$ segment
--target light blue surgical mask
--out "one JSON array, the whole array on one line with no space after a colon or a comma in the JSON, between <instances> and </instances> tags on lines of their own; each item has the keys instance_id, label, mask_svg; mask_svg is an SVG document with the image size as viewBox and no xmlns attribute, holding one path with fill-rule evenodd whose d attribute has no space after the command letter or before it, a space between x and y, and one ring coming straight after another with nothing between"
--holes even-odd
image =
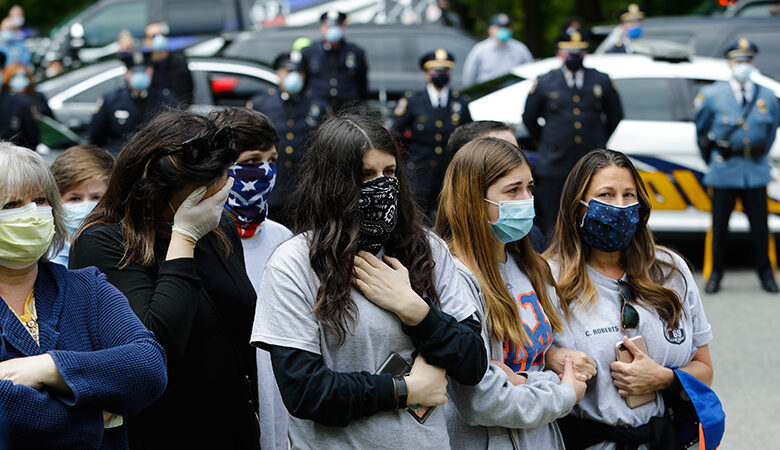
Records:
<instances>
[{"instance_id":1,"label":"light blue surgical mask","mask_svg":"<svg viewBox=\"0 0 780 450\"><path fill-rule=\"evenodd\" d=\"M496 39L500 42L505 42L509 40L511 38L512 34L508 27L502 27L497 30L496 35Z\"/></svg>"},{"instance_id":2,"label":"light blue surgical mask","mask_svg":"<svg viewBox=\"0 0 780 450\"><path fill-rule=\"evenodd\" d=\"M641 24L636 24L638 25L633 26L627 30L627 36L631 39L637 39L641 37L643 33L643 28Z\"/></svg>"},{"instance_id":3,"label":"light blue surgical mask","mask_svg":"<svg viewBox=\"0 0 780 450\"><path fill-rule=\"evenodd\" d=\"M329 26L325 37L328 42L336 42L340 41L343 37L343 32L339 26L333 25L334 26Z\"/></svg>"},{"instance_id":4,"label":"light blue surgical mask","mask_svg":"<svg viewBox=\"0 0 780 450\"><path fill-rule=\"evenodd\" d=\"M9 86L13 92L22 92L28 87L30 83L28 77L25 75L14 75L9 81Z\"/></svg>"},{"instance_id":5,"label":"light blue surgical mask","mask_svg":"<svg viewBox=\"0 0 780 450\"><path fill-rule=\"evenodd\" d=\"M144 70L137 70L131 75L130 82L131 87L137 90L142 91L147 89L150 87L151 81L149 77Z\"/></svg>"},{"instance_id":6,"label":"light blue surgical mask","mask_svg":"<svg viewBox=\"0 0 780 450\"><path fill-rule=\"evenodd\" d=\"M297 94L302 90L303 86L303 80L299 72L295 71L292 71L284 77L282 84L283 88L288 92L292 94Z\"/></svg>"},{"instance_id":7,"label":"light blue surgical mask","mask_svg":"<svg viewBox=\"0 0 780 450\"><path fill-rule=\"evenodd\" d=\"M158 34L153 37L151 44L152 50L156 52L162 52L168 50L168 40L163 34Z\"/></svg>"},{"instance_id":8,"label":"light blue surgical mask","mask_svg":"<svg viewBox=\"0 0 780 450\"><path fill-rule=\"evenodd\" d=\"M489 203L493 204L499 207L499 219L494 223L490 223L491 228L497 239L504 243L509 243L517 241L525 237L530 231L532 227L535 215L534 204L534 198L529 199L502 201L498 203L485 199Z\"/></svg>"},{"instance_id":9,"label":"light blue surgical mask","mask_svg":"<svg viewBox=\"0 0 780 450\"><path fill-rule=\"evenodd\" d=\"M740 63L735 65L732 69L732 73L734 77L738 82L742 83L746 82L749 78L754 69L753 65L746 63Z\"/></svg>"},{"instance_id":10,"label":"light blue surgical mask","mask_svg":"<svg viewBox=\"0 0 780 450\"><path fill-rule=\"evenodd\" d=\"M85 219L98 203L96 201L86 200L75 203L63 203L63 205L65 212L63 219L64 225L70 237L75 237L76 233L83 223Z\"/></svg>"}]
</instances>

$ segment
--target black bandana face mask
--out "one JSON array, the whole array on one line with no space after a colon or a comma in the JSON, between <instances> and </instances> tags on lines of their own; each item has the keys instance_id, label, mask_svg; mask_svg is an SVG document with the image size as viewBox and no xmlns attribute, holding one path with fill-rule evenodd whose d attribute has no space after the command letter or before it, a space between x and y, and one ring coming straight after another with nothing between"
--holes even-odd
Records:
<instances>
[{"instance_id":1,"label":"black bandana face mask","mask_svg":"<svg viewBox=\"0 0 780 450\"><path fill-rule=\"evenodd\" d=\"M375 254L381 249L394 229L397 221L397 207L399 192L399 181L394 177L381 176L364 182L361 187L361 196L358 203L361 218L358 242L359 249Z\"/></svg>"}]
</instances>

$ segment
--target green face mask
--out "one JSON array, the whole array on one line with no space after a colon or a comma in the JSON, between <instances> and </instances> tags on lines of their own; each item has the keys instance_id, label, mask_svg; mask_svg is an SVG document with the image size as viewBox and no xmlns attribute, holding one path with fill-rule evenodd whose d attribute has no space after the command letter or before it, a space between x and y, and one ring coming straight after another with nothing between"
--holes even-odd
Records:
<instances>
[{"instance_id":1,"label":"green face mask","mask_svg":"<svg viewBox=\"0 0 780 450\"><path fill-rule=\"evenodd\" d=\"M47 251L54 235L54 222L51 206L37 206L34 202L22 207L0 211L0 266L15 269L23 269L35 264Z\"/></svg>"}]
</instances>

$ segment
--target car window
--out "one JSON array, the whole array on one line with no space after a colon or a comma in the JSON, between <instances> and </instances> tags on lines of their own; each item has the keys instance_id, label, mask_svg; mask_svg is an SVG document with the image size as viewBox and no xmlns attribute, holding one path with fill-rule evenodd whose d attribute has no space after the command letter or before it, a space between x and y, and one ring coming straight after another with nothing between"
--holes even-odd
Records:
<instances>
[{"instance_id":1,"label":"car window","mask_svg":"<svg viewBox=\"0 0 780 450\"><path fill-rule=\"evenodd\" d=\"M234 73L218 72L209 72L207 75L208 83L211 90L214 101L214 105L221 106L245 106L248 101L253 97L274 87L274 84L264 80L249 76Z\"/></svg>"},{"instance_id":2,"label":"car window","mask_svg":"<svg viewBox=\"0 0 780 450\"><path fill-rule=\"evenodd\" d=\"M95 103L106 95L120 88L125 86L125 79L121 76L117 76L89 88L75 95L66 101L66 103Z\"/></svg>"},{"instance_id":3,"label":"car window","mask_svg":"<svg viewBox=\"0 0 780 450\"><path fill-rule=\"evenodd\" d=\"M166 2L163 7L163 12L170 29L172 35L205 34L223 31L222 30L225 24L224 10L224 6L222 1L179 0Z\"/></svg>"},{"instance_id":4,"label":"car window","mask_svg":"<svg viewBox=\"0 0 780 450\"><path fill-rule=\"evenodd\" d=\"M674 121L673 113L672 96L673 88L671 80L662 78L636 78L634 79L615 79L614 82L619 92L624 114L624 119L635 120Z\"/></svg>"},{"instance_id":5,"label":"car window","mask_svg":"<svg viewBox=\"0 0 780 450\"><path fill-rule=\"evenodd\" d=\"M472 101L504 88L515 84L525 79L510 73L469 87L460 91Z\"/></svg>"},{"instance_id":6,"label":"car window","mask_svg":"<svg viewBox=\"0 0 780 450\"><path fill-rule=\"evenodd\" d=\"M368 36L355 36L355 43L363 49L367 55L370 71L393 72L404 71L408 71L410 65L406 56L402 39L400 36L391 36L372 35ZM349 36L349 29L346 34Z\"/></svg>"},{"instance_id":7,"label":"car window","mask_svg":"<svg viewBox=\"0 0 780 450\"><path fill-rule=\"evenodd\" d=\"M141 2L128 2L109 5L99 10L94 14L86 19L82 22L85 32L85 40L88 47L104 46L116 40L120 30L127 29L135 36L142 36L144 27L146 26L148 19L147 12L148 4Z\"/></svg>"},{"instance_id":8,"label":"car window","mask_svg":"<svg viewBox=\"0 0 780 450\"><path fill-rule=\"evenodd\" d=\"M747 5L738 10L734 17L742 18L776 18L780 19L780 2L773 2L771 3L763 3Z\"/></svg>"}]
</instances>

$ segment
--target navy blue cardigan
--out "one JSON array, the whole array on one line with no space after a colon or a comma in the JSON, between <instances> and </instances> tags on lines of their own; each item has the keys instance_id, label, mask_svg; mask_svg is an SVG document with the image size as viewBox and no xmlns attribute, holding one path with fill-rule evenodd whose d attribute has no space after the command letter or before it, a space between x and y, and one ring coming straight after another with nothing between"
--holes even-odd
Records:
<instances>
[{"instance_id":1,"label":"navy blue cardigan","mask_svg":"<svg viewBox=\"0 0 780 450\"><path fill-rule=\"evenodd\" d=\"M23 385L14 385L9 380L0 380L0 421L4 442L13 448L128 448L125 426L104 431L102 410L124 415L136 413L161 395L167 384L166 359L162 348L129 307L127 299L95 268L71 271L60 265L52 263L39 263L39 270L35 285L35 295L40 335L39 347L8 306L0 303L0 360L50 353L64 380L73 392L72 396L46 390L39 391Z\"/></svg>"}]
</instances>

